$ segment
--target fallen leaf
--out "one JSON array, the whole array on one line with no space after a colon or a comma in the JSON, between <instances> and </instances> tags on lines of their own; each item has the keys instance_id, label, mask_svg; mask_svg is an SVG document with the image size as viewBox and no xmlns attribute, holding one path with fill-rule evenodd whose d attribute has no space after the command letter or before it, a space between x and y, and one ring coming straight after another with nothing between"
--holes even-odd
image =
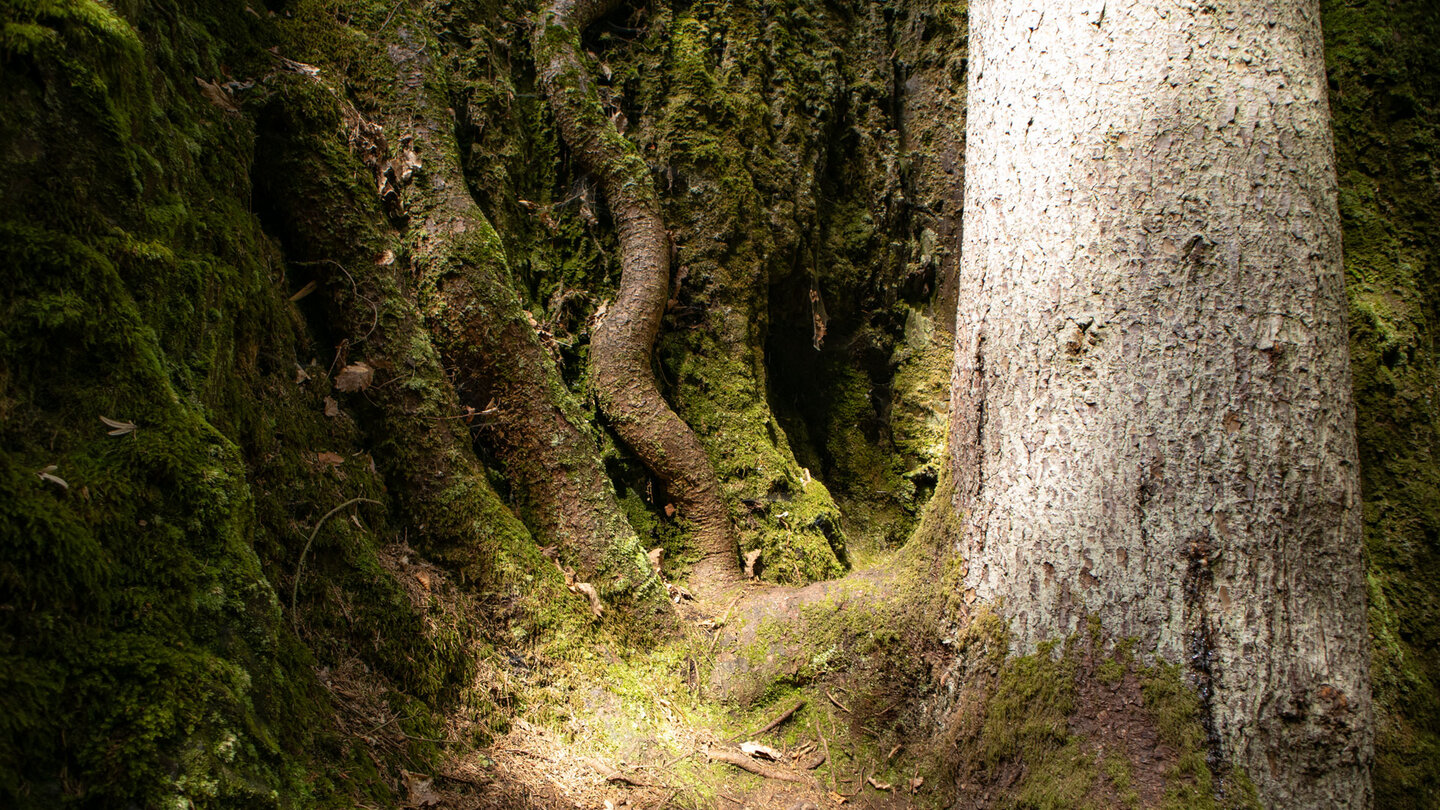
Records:
<instances>
[{"instance_id":1,"label":"fallen leaf","mask_svg":"<svg viewBox=\"0 0 1440 810\"><path fill-rule=\"evenodd\" d=\"M323 399L324 405L324 416L332 418L337 417L339 413L338 403L331 397L328 396Z\"/></svg>"},{"instance_id":2,"label":"fallen leaf","mask_svg":"<svg viewBox=\"0 0 1440 810\"><path fill-rule=\"evenodd\" d=\"M343 464L344 458L340 455L333 452L324 451L317 453L317 461L337 466Z\"/></svg>"},{"instance_id":3,"label":"fallen leaf","mask_svg":"<svg viewBox=\"0 0 1440 810\"><path fill-rule=\"evenodd\" d=\"M53 474L53 471L57 469L57 465L49 465L36 474L41 480L56 484L65 490L69 490L69 484L63 479Z\"/></svg>"},{"instance_id":4,"label":"fallen leaf","mask_svg":"<svg viewBox=\"0 0 1440 810\"><path fill-rule=\"evenodd\" d=\"M744 570L745 576L749 579L755 579L756 576L754 568L762 553L762 549L756 549L745 553L744 558Z\"/></svg>"},{"instance_id":5,"label":"fallen leaf","mask_svg":"<svg viewBox=\"0 0 1440 810\"><path fill-rule=\"evenodd\" d=\"M762 757L773 761L777 761L781 759L781 754L771 747L752 741L747 741L740 745L740 750L748 755Z\"/></svg>"},{"instance_id":6,"label":"fallen leaf","mask_svg":"<svg viewBox=\"0 0 1440 810\"><path fill-rule=\"evenodd\" d=\"M433 788L433 779L425 775L402 770L401 772L406 784L408 801L405 806L412 807L420 807L435 806L440 804L441 798Z\"/></svg>"},{"instance_id":7,"label":"fallen leaf","mask_svg":"<svg viewBox=\"0 0 1440 810\"><path fill-rule=\"evenodd\" d=\"M572 588L575 592L582 593L589 599L592 611L597 618L603 614L604 608L597 591L591 584L580 582L574 584Z\"/></svg>"},{"instance_id":8,"label":"fallen leaf","mask_svg":"<svg viewBox=\"0 0 1440 810\"><path fill-rule=\"evenodd\" d=\"M368 364L361 362L346 365L336 377L334 383L335 389L346 393L365 390L372 382L374 371Z\"/></svg>"},{"instance_id":9,"label":"fallen leaf","mask_svg":"<svg viewBox=\"0 0 1440 810\"><path fill-rule=\"evenodd\" d=\"M911 794L915 794L925 781L923 777L917 776L909 780L909 786Z\"/></svg>"},{"instance_id":10,"label":"fallen leaf","mask_svg":"<svg viewBox=\"0 0 1440 810\"><path fill-rule=\"evenodd\" d=\"M221 85L207 81L199 77L195 77L195 81L200 88L203 96L214 105L232 114L240 112L238 108L228 94Z\"/></svg>"},{"instance_id":11,"label":"fallen leaf","mask_svg":"<svg viewBox=\"0 0 1440 810\"><path fill-rule=\"evenodd\" d=\"M284 68L314 78L319 76L321 72L318 67L280 56L277 53L278 48L270 48L271 53L276 56Z\"/></svg>"},{"instance_id":12,"label":"fallen leaf","mask_svg":"<svg viewBox=\"0 0 1440 810\"><path fill-rule=\"evenodd\" d=\"M111 436L123 436L135 432L139 427L134 423L116 420L101 415L99 418L101 422L112 429L107 434Z\"/></svg>"},{"instance_id":13,"label":"fallen leaf","mask_svg":"<svg viewBox=\"0 0 1440 810\"><path fill-rule=\"evenodd\" d=\"M880 782L873 777L867 777L867 782L873 787L879 790L887 791L892 790L892 786L890 783Z\"/></svg>"},{"instance_id":14,"label":"fallen leaf","mask_svg":"<svg viewBox=\"0 0 1440 810\"><path fill-rule=\"evenodd\" d=\"M847 802L847 797L844 796L832 790L828 792L828 798L836 804L842 805Z\"/></svg>"},{"instance_id":15,"label":"fallen leaf","mask_svg":"<svg viewBox=\"0 0 1440 810\"><path fill-rule=\"evenodd\" d=\"M657 575L661 574L662 570L661 564L663 559L664 547L656 547L648 552L647 557L652 568Z\"/></svg>"},{"instance_id":16,"label":"fallen leaf","mask_svg":"<svg viewBox=\"0 0 1440 810\"><path fill-rule=\"evenodd\" d=\"M295 367L296 369L296 376L295 380L296 384L302 384L310 379L310 375L297 363Z\"/></svg>"}]
</instances>

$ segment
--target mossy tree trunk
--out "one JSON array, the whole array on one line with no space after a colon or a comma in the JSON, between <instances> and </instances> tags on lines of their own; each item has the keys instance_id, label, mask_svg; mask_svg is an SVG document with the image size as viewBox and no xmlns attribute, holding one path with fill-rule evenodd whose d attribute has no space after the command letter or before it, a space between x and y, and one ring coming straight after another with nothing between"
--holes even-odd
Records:
<instances>
[{"instance_id":1,"label":"mossy tree trunk","mask_svg":"<svg viewBox=\"0 0 1440 810\"><path fill-rule=\"evenodd\" d=\"M1215 759L1245 770L1265 802L1279 806L1369 807L1372 724L1353 405L1350 394L1338 209L1317 4L1308 0L1254 6L1240 2L1200 5L994 2L972 5L966 205L955 366L953 447L968 589L1001 604L1022 649L1075 632L1087 616L1165 659L1184 662L1205 703Z\"/></svg>"},{"instance_id":2,"label":"mossy tree trunk","mask_svg":"<svg viewBox=\"0 0 1440 810\"><path fill-rule=\"evenodd\" d=\"M1435 156L1440 152L1440 6L1415 0L1408 2L1322 2L1337 151L1363 495L1377 720L1375 783L1379 808L1420 808L1440 805L1440 583L1440 415L1435 398L1440 372L1436 327L1440 320L1440 193Z\"/></svg>"},{"instance_id":3,"label":"mossy tree trunk","mask_svg":"<svg viewBox=\"0 0 1440 810\"><path fill-rule=\"evenodd\" d=\"M580 35L591 23L618 4L618 0L560 0L543 11L536 25L533 43L538 73L566 141L585 165L599 177L618 228L623 272L617 296L593 334L594 384L600 403L617 433L662 482L678 505L680 517L691 526L702 556L692 569L691 588L711 594L741 580L737 539L730 513L709 458L691 430L673 411L660 392L652 367L652 352L669 296L672 244L661 215L650 169L603 111L590 72L580 56Z\"/></svg>"},{"instance_id":4,"label":"mossy tree trunk","mask_svg":"<svg viewBox=\"0 0 1440 810\"><path fill-rule=\"evenodd\" d=\"M597 441L539 339L532 318L521 305L500 238L476 204L460 165L454 115L449 106L448 84L433 55L440 47L429 26L430 11L400 12L383 44L396 73L385 94L371 100L393 154L372 164L380 189L394 195L396 214L405 224L405 251L420 276L421 312L463 401L479 421L482 441L491 447L522 494L525 516L543 542L559 543L564 557L578 564L580 579L593 582L605 596L644 589L649 597L663 596L634 530L621 511L598 454Z\"/></svg>"}]
</instances>

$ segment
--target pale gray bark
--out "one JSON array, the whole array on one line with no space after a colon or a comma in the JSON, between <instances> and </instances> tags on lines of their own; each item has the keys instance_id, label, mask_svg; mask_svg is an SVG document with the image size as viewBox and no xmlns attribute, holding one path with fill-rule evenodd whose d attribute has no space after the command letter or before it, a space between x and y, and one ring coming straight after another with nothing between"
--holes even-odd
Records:
<instances>
[{"instance_id":1,"label":"pale gray bark","mask_svg":"<svg viewBox=\"0 0 1440 810\"><path fill-rule=\"evenodd\" d=\"M1181 0L978 0L972 3L966 194L951 436L969 590L1002 605L1022 649L1076 630L1087 613L1165 659L1183 662L1204 700L1218 755L1246 770L1269 807L1365 807L1370 804L1371 714L1358 489L1335 178L1318 16L1315 0L1188 2Z\"/></svg>"}]
</instances>

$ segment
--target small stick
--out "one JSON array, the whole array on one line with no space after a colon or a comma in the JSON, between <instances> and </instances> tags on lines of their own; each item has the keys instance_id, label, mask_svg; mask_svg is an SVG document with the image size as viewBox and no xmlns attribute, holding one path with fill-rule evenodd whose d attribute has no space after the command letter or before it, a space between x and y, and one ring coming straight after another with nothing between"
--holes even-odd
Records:
<instances>
[{"instance_id":1,"label":"small stick","mask_svg":"<svg viewBox=\"0 0 1440 810\"><path fill-rule=\"evenodd\" d=\"M732 610L745 594L743 592L736 595L734 599L729 604L719 623L716 625L717 629L725 625L728 621Z\"/></svg>"},{"instance_id":2,"label":"small stick","mask_svg":"<svg viewBox=\"0 0 1440 810\"><path fill-rule=\"evenodd\" d=\"M777 728L789 719L801 708L805 705L806 701L802 698L793 706L753 735L757 737L765 734Z\"/></svg>"},{"instance_id":3,"label":"small stick","mask_svg":"<svg viewBox=\"0 0 1440 810\"><path fill-rule=\"evenodd\" d=\"M814 725L821 742L825 757L821 762L831 762L830 767L827 771L829 775L830 787L833 792L835 788L834 770L835 764L830 758L830 754L827 741L820 728L818 716L814 720Z\"/></svg>"},{"instance_id":4,"label":"small stick","mask_svg":"<svg viewBox=\"0 0 1440 810\"><path fill-rule=\"evenodd\" d=\"M830 701L836 706L844 711L848 714L852 713L850 709L842 703L826 688L825 692Z\"/></svg>"},{"instance_id":5,"label":"small stick","mask_svg":"<svg viewBox=\"0 0 1440 810\"><path fill-rule=\"evenodd\" d=\"M804 783L808 781L806 777L784 770L766 765L738 752L722 750L716 751L707 751L707 756L713 761L720 761L763 777L794 783Z\"/></svg>"},{"instance_id":6,"label":"small stick","mask_svg":"<svg viewBox=\"0 0 1440 810\"><path fill-rule=\"evenodd\" d=\"M697 751L693 746L690 750L673 758L659 767L660 770L667 770L674 765L687 758L694 755ZM645 766L643 765L639 767L653 768L655 766Z\"/></svg>"},{"instance_id":7,"label":"small stick","mask_svg":"<svg viewBox=\"0 0 1440 810\"><path fill-rule=\"evenodd\" d=\"M306 556L325 521L338 512L352 505L363 503L379 504L379 502L368 498L358 497L346 501L328 512L317 522L304 547L298 561L296 574L292 583L292 621L298 633L298 615L297 611L298 597L298 587L303 569Z\"/></svg>"},{"instance_id":8,"label":"small stick","mask_svg":"<svg viewBox=\"0 0 1440 810\"><path fill-rule=\"evenodd\" d=\"M778 727L789 719L801 708L805 705L806 701L802 698L793 706L780 715L758 731L748 735L742 733L731 737L725 742L733 742L744 736L756 738L769 732Z\"/></svg>"}]
</instances>

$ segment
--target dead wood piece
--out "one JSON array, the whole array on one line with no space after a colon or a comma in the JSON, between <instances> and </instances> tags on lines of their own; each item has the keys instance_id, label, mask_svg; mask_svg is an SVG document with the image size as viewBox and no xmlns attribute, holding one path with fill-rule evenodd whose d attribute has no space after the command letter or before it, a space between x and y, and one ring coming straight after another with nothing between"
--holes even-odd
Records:
<instances>
[{"instance_id":1,"label":"dead wood piece","mask_svg":"<svg viewBox=\"0 0 1440 810\"><path fill-rule=\"evenodd\" d=\"M797 711L805 705L806 701L802 698L796 704L766 725L752 736L761 736L777 728L792 717Z\"/></svg>"},{"instance_id":2,"label":"dead wood piece","mask_svg":"<svg viewBox=\"0 0 1440 810\"><path fill-rule=\"evenodd\" d=\"M846 705L842 703L827 689L825 692L830 701L837 707L848 713L852 713L850 709Z\"/></svg>"},{"instance_id":3,"label":"dead wood piece","mask_svg":"<svg viewBox=\"0 0 1440 810\"><path fill-rule=\"evenodd\" d=\"M806 701L801 698L797 703L760 729L752 734L747 735L743 734L738 734L731 737L726 740L727 743L735 741L745 736L756 738L769 732L777 728L792 717L797 711L805 705Z\"/></svg>"},{"instance_id":4,"label":"dead wood piece","mask_svg":"<svg viewBox=\"0 0 1440 810\"><path fill-rule=\"evenodd\" d=\"M806 783L810 780L805 776L759 762L744 754L736 751L722 750L712 750L707 752L707 756L713 761L720 761L765 778L795 783Z\"/></svg>"},{"instance_id":5,"label":"dead wood piece","mask_svg":"<svg viewBox=\"0 0 1440 810\"><path fill-rule=\"evenodd\" d=\"M780 752L768 746L752 741L748 741L740 745L741 752L747 755L772 761L779 761L782 757Z\"/></svg>"},{"instance_id":6,"label":"dead wood piece","mask_svg":"<svg viewBox=\"0 0 1440 810\"><path fill-rule=\"evenodd\" d=\"M637 787L661 787L661 786L630 776L621 771L609 767L595 759L585 759L586 764L603 775L607 782L628 784Z\"/></svg>"}]
</instances>

